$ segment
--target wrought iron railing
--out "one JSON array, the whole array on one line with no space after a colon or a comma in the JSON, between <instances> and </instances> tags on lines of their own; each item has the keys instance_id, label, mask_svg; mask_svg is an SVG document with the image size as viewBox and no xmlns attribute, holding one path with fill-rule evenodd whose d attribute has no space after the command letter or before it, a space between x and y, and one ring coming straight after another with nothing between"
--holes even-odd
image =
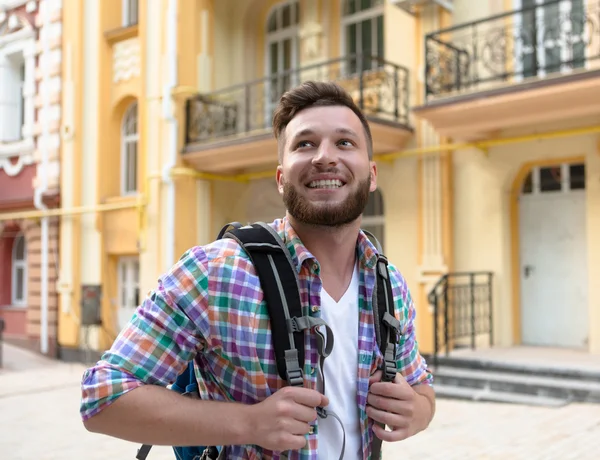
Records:
<instances>
[{"instance_id":1,"label":"wrought iron railing","mask_svg":"<svg viewBox=\"0 0 600 460\"><path fill-rule=\"evenodd\" d=\"M290 88L307 80L336 81L348 91L367 117L408 125L409 109L408 95L409 78L407 69L379 58L361 55L352 55L291 70L253 81L226 88L207 94L200 94L188 99L186 108L187 114L186 143L202 143L242 134L263 131L271 127L273 112L282 94Z\"/></svg>"},{"instance_id":2,"label":"wrought iron railing","mask_svg":"<svg viewBox=\"0 0 600 460\"><path fill-rule=\"evenodd\" d=\"M600 0L555 0L438 31L427 35L425 39L426 57L426 95L428 99L441 95L456 94L464 91L488 89L503 82L512 82L531 77L542 77L552 74L566 73L576 69L587 68L593 65L600 65L600 47Z\"/></svg>"},{"instance_id":3,"label":"wrought iron railing","mask_svg":"<svg viewBox=\"0 0 600 460\"><path fill-rule=\"evenodd\" d=\"M489 345L493 346L493 305L492 288L493 274L489 272L459 272L444 274L430 292L427 299L434 309L434 341L433 364L437 366L439 353L444 348L447 355L454 346L461 345L475 349L479 337L489 335Z\"/></svg>"}]
</instances>

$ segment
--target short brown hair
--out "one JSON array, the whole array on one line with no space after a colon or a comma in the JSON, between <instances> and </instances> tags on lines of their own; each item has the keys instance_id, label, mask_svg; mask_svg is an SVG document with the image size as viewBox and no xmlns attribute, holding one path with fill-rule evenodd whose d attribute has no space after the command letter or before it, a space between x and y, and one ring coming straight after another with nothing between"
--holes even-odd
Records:
<instances>
[{"instance_id":1,"label":"short brown hair","mask_svg":"<svg viewBox=\"0 0 600 460\"><path fill-rule=\"evenodd\" d=\"M284 140L284 131L292 119L301 111L310 107L325 106L345 106L351 109L357 116L363 125L367 141L367 150L369 159L372 160L373 156L373 143L370 128L366 118L359 108L354 102L351 96L337 83L331 82L307 81L283 94L274 113L273 120L273 130L275 137L278 141L279 158L282 159Z\"/></svg>"}]
</instances>

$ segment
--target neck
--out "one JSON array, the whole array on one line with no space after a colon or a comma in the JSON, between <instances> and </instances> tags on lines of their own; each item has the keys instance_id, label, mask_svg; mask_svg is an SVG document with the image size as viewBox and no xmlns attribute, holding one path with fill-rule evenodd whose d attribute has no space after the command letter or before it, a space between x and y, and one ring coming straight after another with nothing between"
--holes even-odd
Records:
<instances>
[{"instance_id":1,"label":"neck","mask_svg":"<svg viewBox=\"0 0 600 460\"><path fill-rule=\"evenodd\" d=\"M340 227L319 226L311 225L299 222L287 213L287 217L291 225L299 237L303 244L318 261L321 267L321 271L322 275L337 277L343 279L351 277L356 261L356 246L361 222L360 218L350 224Z\"/></svg>"}]
</instances>

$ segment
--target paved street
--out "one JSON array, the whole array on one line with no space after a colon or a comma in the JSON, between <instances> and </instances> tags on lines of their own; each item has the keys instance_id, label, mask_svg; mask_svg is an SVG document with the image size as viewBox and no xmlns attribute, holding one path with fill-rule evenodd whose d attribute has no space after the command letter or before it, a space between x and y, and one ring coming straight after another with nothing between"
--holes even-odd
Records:
<instances>
[{"instance_id":1,"label":"paved street","mask_svg":"<svg viewBox=\"0 0 600 460\"><path fill-rule=\"evenodd\" d=\"M481 459L542 460L561 459L600 460L600 405L572 405L558 409L439 400L437 417L429 430L407 441L384 447L384 459L435 459L446 460ZM86 432L78 418L79 382L84 366L48 361L5 345L5 369L0 370L0 460L95 459L134 459L137 445ZM163 447L153 450L148 460L174 460L171 450Z\"/></svg>"}]
</instances>

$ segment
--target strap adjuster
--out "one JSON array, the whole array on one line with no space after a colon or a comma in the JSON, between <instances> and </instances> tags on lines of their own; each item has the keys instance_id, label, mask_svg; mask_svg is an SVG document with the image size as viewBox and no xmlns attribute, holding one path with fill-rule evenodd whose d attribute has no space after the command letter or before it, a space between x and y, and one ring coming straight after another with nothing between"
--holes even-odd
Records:
<instances>
[{"instance_id":1,"label":"strap adjuster","mask_svg":"<svg viewBox=\"0 0 600 460\"><path fill-rule=\"evenodd\" d=\"M401 326L400 321L388 312L386 311L383 317L382 322L386 325L392 329L393 329L396 334L399 334Z\"/></svg>"},{"instance_id":2,"label":"strap adjuster","mask_svg":"<svg viewBox=\"0 0 600 460\"><path fill-rule=\"evenodd\" d=\"M299 365L298 356L298 351L295 349L285 350L286 368L286 379L291 386L302 386L304 382L303 373Z\"/></svg>"},{"instance_id":3,"label":"strap adjuster","mask_svg":"<svg viewBox=\"0 0 600 460\"><path fill-rule=\"evenodd\" d=\"M392 381L395 379L397 372L397 366L395 356L396 346L394 345L387 349L385 354L384 361L384 367L383 371L384 375L384 381Z\"/></svg>"}]
</instances>

